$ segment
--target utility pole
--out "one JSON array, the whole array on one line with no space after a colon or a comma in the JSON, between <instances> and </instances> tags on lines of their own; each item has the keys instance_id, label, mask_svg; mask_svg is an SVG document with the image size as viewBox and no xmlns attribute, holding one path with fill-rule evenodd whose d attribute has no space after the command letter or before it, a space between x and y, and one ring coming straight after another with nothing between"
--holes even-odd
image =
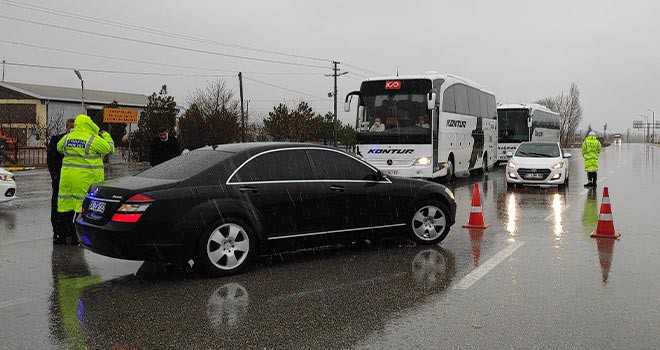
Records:
<instances>
[{"instance_id":1,"label":"utility pole","mask_svg":"<svg viewBox=\"0 0 660 350\"><path fill-rule=\"evenodd\" d=\"M653 110L649 109L647 110L652 112L652 134L651 139L652 143L655 143L655 112Z\"/></svg>"},{"instance_id":2,"label":"utility pole","mask_svg":"<svg viewBox=\"0 0 660 350\"><path fill-rule=\"evenodd\" d=\"M240 95L241 105L241 142L245 142L245 118L243 102L243 89L242 76L242 72L238 72L239 84Z\"/></svg>"},{"instance_id":3,"label":"utility pole","mask_svg":"<svg viewBox=\"0 0 660 350\"><path fill-rule=\"evenodd\" d=\"M3 58L2 65L2 82L4 82L5 78L5 61Z\"/></svg>"},{"instance_id":4,"label":"utility pole","mask_svg":"<svg viewBox=\"0 0 660 350\"><path fill-rule=\"evenodd\" d=\"M339 73L340 68L339 70L338 65L341 63L337 61L333 61L333 74L325 76L332 76L334 79L334 88L332 94L334 98L334 107L333 130L333 146L336 147L337 145L337 117L338 119L337 112L337 77L343 75L347 74L348 72Z\"/></svg>"}]
</instances>

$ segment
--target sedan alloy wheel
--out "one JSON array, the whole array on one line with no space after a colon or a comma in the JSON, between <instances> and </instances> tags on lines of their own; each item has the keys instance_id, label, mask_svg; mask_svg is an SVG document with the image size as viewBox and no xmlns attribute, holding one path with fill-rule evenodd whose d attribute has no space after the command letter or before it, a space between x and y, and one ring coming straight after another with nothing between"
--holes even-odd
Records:
<instances>
[{"instance_id":1,"label":"sedan alloy wheel","mask_svg":"<svg viewBox=\"0 0 660 350\"><path fill-rule=\"evenodd\" d=\"M246 263L252 255L253 242L252 235L248 226L237 220L232 220L232 222L220 222L212 226L213 228L210 232L205 235L200 245L199 257L206 270L212 274L217 275L227 275L232 274L241 269Z\"/></svg>"},{"instance_id":2,"label":"sedan alloy wheel","mask_svg":"<svg viewBox=\"0 0 660 350\"><path fill-rule=\"evenodd\" d=\"M443 240L449 232L449 228L448 217L449 213L445 206L442 203L433 201L419 207L413 216L411 223L414 241L424 244L434 244Z\"/></svg>"}]
</instances>

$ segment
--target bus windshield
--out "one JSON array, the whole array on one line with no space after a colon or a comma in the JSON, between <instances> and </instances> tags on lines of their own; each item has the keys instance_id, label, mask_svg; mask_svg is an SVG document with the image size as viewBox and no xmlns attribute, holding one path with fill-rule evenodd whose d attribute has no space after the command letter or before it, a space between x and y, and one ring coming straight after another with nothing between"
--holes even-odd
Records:
<instances>
[{"instance_id":1,"label":"bus windshield","mask_svg":"<svg viewBox=\"0 0 660 350\"><path fill-rule=\"evenodd\" d=\"M529 141L529 130L527 122L529 111L528 109L498 109L498 126L499 134L498 143L518 143L526 141Z\"/></svg>"},{"instance_id":2,"label":"bus windshield","mask_svg":"<svg viewBox=\"0 0 660 350\"><path fill-rule=\"evenodd\" d=\"M430 112L427 108L426 98L432 87L431 81L426 79L371 81L363 83L361 87L361 108L358 112L357 137L357 142L363 144L422 144L431 143L431 123Z\"/></svg>"}]
</instances>

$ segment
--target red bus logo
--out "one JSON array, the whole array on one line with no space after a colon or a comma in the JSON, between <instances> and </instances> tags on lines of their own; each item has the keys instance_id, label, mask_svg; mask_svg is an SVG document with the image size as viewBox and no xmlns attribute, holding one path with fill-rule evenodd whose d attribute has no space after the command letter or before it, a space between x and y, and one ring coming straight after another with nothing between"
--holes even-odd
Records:
<instances>
[{"instance_id":1,"label":"red bus logo","mask_svg":"<svg viewBox=\"0 0 660 350\"><path fill-rule=\"evenodd\" d=\"M387 80L385 86L385 90L397 90L401 89L401 85L402 85L400 80Z\"/></svg>"}]
</instances>

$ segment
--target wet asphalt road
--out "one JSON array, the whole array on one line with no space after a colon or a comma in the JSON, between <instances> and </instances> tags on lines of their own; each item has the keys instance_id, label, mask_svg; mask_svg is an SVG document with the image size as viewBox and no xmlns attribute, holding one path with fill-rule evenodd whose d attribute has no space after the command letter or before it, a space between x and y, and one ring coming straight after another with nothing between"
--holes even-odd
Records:
<instances>
[{"instance_id":1,"label":"wet asphalt road","mask_svg":"<svg viewBox=\"0 0 660 350\"><path fill-rule=\"evenodd\" d=\"M502 166L483 176L461 179L450 185L458 202L457 223L441 246L417 246L405 240L355 244L287 253L260 258L240 276L214 279L166 266L106 258L76 247L52 246L49 216L50 181L45 170L16 173L19 199L0 206L0 348L140 349L145 348L363 348L570 348L655 349L660 343L660 167L660 147L626 144L607 148L601 156L598 190L588 192L582 185L586 179L579 150L572 150L570 186L565 190L529 188L507 191ZM615 227L623 235L619 241L598 241L588 237L596 226L603 186L609 186ZM459 226L467 221L473 182L480 184L486 222L493 225L486 230L471 232ZM108 177L137 172L137 168L114 167ZM486 271L479 280L471 277L479 271Z\"/></svg>"}]
</instances>

